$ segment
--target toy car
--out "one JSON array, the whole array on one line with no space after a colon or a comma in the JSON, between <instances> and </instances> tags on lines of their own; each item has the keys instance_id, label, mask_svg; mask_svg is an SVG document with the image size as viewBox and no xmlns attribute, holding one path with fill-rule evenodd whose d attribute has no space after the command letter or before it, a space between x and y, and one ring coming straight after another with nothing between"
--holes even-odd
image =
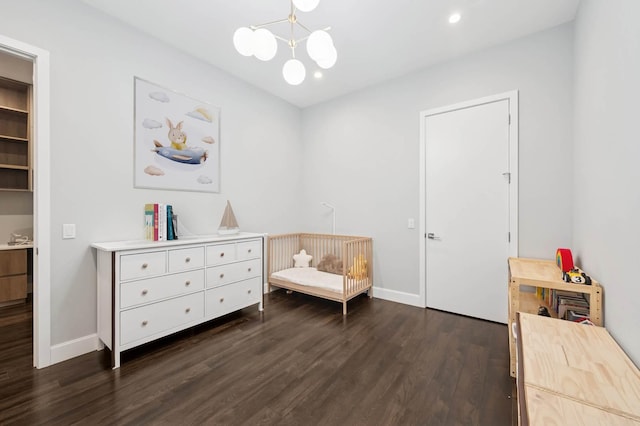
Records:
<instances>
[{"instance_id":1,"label":"toy car","mask_svg":"<svg viewBox=\"0 0 640 426\"><path fill-rule=\"evenodd\" d=\"M562 273L562 277L563 281L570 283L582 284L591 285L592 282L590 277L583 272L576 268L570 270Z\"/></svg>"}]
</instances>

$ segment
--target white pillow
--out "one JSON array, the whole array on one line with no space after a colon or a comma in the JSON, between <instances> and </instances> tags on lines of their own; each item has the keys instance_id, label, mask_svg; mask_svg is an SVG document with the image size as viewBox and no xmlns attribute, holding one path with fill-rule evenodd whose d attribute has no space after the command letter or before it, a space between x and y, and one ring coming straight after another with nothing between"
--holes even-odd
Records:
<instances>
[{"instance_id":1,"label":"white pillow","mask_svg":"<svg viewBox=\"0 0 640 426\"><path fill-rule=\"evenodd\" d=\"M307 254L306 250L302 249L299 254L297 254L293 255L294 265L295 268L309 267L309 265L313 257L312 256Z\"/></svg>"}]
</instances>

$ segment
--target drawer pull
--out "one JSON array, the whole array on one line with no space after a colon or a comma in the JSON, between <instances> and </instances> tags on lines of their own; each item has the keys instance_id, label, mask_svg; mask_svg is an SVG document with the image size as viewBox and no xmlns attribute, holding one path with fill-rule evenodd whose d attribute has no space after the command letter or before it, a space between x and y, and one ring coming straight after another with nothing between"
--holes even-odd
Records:
<instances>
[{"instance_id":1,"label":"drawer pull","mask_svg":"<svg viewBox=\"0 0 640 426\"><path fill-rule=\"evenodd\" d=\"M192 310L190 308L186 308L185 311L185 313L188 313Z\"/></svg>"},{"instance_id":2,"label":"drawer pull","mask_svg":"<svg viewBox=\"0 0 640 426\"><path fill-rule=\"evenodd\" d=\"M223 277L224 279L224 273L221 273L219 277L222 279Z\"/></svg>"},{"instance_id":3,"label":"drawer pull","mask_svg":"<svg viewBox=\"0 0 640 426\"><path fill-rule=\"evenodd\" d=\"M147 263L143 263L142 265L142 269L146 269L148 266L148 264Z\"/></svg>"},{"instance_id":4,"label":"drawer pull","mask_svg":"<svg viewBox=\"0 0 640 426\"><path fill-rule=\"evenodd\" d=\"M220 298L220 303L223 303L224 302L224 298Z\"/></svg>"},{"instance_id":5,"label":"drawer pull","mask_svg":"<svg viewBox=\"0 0 640 426\"><path fill-rule=\"evenodd\" d=\"M220 255L220 257L224 257L224 252L221 252Z\"/></svg>"},{"instance_id":6,"label":"drawer pull","mask_svg":"<svg viewBox=\"0 0 640 426\"><path fill-rule=\"evenodd\" d=\"M143 327L147 326L148 322L149 321L145 320L144 321L143 320L141 324Z\"/></svg>"},{"instance_id":7,"label":"drawer pull","mask_svg":"<svg viewBox=\"0 0 640 426\"><path fill-rule=\"evenodd\" d=\"M251 272L252 268L248 268L248 272Z\"/></svg>"},{"instance_id":8,"label":"drawer pull","mask_svg":"<svg viewBox=\"0 0 640 426\"><path fill-rule=\"evenodd\" d=\"M141 293L143 297L144 296L147 295L148 291L147 289L143 289Z\"/></svg>"},{"instance_id":9,"label":"drawer pull","mask_svg":"<svg viewBox=\"0 0 640 426\"><path fill-rule=\"evenodd\" d=\"M250 288L247 293L250 294L251 294L252 290Z\"/></svg>"},{"instance_id":10,"label":"drawer pull","mask_svg":"<svg viewBox=\"0 0 640 426\"><path fill-rule=\"evenodd\" d=\"M192 283L190 281L186 281L185 283L185 287L186 285L187 287Z\"/></svg>"},{"instance_id":11,"label":"drawer pull","mask_svg":"<svg viewBox=\"0 0 640 426\"><path fill-rule=\"evenodd\" d=\"M189 263L191 261L190 257L187 257L185 260L186 263Z\"/></svg>"},{"instance_id":12,"label":"drawer pull","mask_svg":"<svg viewBox=\"0 0 640 426\"><path fill-rule=\"evenodd\" d=\"M248 249L248 253L251 253L252 251L252 249Z\"/></svg>"}]
</instances>

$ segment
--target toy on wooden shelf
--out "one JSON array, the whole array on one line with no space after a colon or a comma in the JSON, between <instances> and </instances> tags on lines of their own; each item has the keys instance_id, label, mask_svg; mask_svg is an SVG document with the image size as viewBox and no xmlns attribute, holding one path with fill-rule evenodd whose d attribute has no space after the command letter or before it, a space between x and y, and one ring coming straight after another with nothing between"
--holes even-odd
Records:
<instances>
[{"instance_id":1,"label":"toy on wooden shelf","mask_svg":"<svg viewBox=\"0 0 640 426\"><path fill-rule=\"evenodd\" d=\"M592 280L588 275L577 268L574 268L568 271L563 271L562 276L563 281L570 283L592 285Z\"/></svg>"},{"instance_id":2,"label":"toy on wooden shelf","mask_svg":"<svg viewBox=\"0 0 640 426\"><path fill-rule=\"evenodd\" d=\"M574 268L573 257L570 249L564 248L558 248L556 252L556 263L560 269L564 272L568 272Z\"/></svg>"}]
</instances>

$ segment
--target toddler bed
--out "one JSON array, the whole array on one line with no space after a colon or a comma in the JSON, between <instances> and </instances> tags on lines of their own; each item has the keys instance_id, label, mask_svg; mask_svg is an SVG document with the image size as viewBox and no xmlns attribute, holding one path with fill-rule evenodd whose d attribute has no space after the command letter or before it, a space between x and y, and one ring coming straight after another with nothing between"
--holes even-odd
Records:
<instances>
[{"instance_id":1,"label":"toddler bed","mask_svg":"<svg viewBox=\"0 0 640 426\"><path fill-rule=\"evenodd\" d=\"M268 287L274 286L343 303L343 315L347 315L347 301L365 292L372 298L373 275L372 254L372 239L367 237L302 233L268 236Z\"/></svg>"}]
</instances>

